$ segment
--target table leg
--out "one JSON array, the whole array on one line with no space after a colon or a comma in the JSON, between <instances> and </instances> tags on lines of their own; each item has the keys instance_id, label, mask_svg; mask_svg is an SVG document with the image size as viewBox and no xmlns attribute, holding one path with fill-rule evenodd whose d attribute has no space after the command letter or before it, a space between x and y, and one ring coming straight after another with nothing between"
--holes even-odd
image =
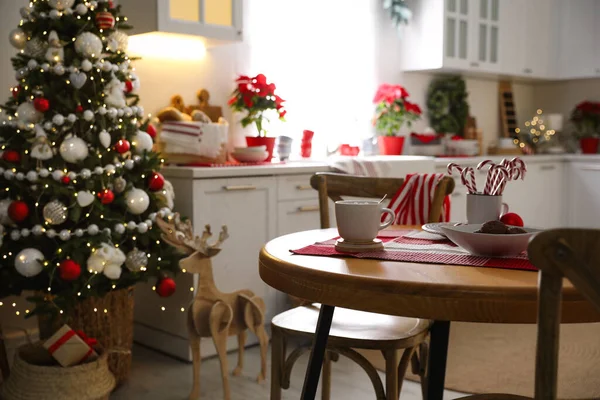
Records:
<instances>
[{"instance_id":1,"label":"table leg","mask_svg":"<svg viewBox=\"0 0 600 400\"><path fill-rule=\"evenodd\" d=\"M301 400L314 400L316 395L320 375L325 353L335 306L321 305L318 321L308 365L301 397Z\"/></svg>"},{"instance_id":2,"label":"table leg","mask_svg":"<svg viewBox=\"0 0 600 400\"><path fill-rule=\"evenodd\" d=\"M443 400L446 364L450 327L450 321L434 321L430 331L430 343L428 363L427 392L427 400Z\"/></svg>"}]
</instances>

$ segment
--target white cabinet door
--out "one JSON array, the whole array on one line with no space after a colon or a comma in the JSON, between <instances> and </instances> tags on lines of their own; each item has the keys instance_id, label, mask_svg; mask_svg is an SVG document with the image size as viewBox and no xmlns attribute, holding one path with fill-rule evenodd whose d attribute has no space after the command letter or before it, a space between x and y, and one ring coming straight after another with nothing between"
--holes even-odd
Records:
<instances>
[{"instance_id":1,"label":"white cabinet door","mask_svg":"<svg viewBox=\"0 0 600 400\"><path fill-rule=\"evenodd\" d=\"M561 16L559 50L559 55L560 77L564 79L575 78L583 78L596 76L595 67L596 53L595 55L596 44L594 42L595 13L596 9L595 0L578 0L576 1L560 1L558 9Z\"/></svg>"},{"instance_id":2,"label":"white cabinet door","mask_svg":"<svg viewBox=\"0 0 600 400\"><path fill-rule=\"evenodd\" d=\"M600 228L600 163L572 162L568 171L569 185L568 198L569 216L569 226L580 228Z\"/></svg>"},{"instance_id":3,"label":"white cabinet door","mask_svg":"<svg viewBox=\"0 0 600 400\"><path fill-rule=\"evenodd\" d=\"M472 70L479 70L487 72L499 72L500 68L500 47L501 11L500 0L471 0L470 20L471 24L470 37L471 52L469 65Z\"/></svg>"},{"instance_id":4,"label":"white cabinet door","mask_svg":"<svg viewBox=\"0 0 600 400\"><path fill-rule=\"evenodd\" d=\"M277 235L279 236L301 231L316 229L320 229L320 217L318 200L285 201L278 204Z\"/></svg>"},{"instance_id":5,"label":"white cabinet door","mask_svg":"<svg viewBox=\"0 0 600 400\"><path fill-rule=\"evenodd\" d=\"M444 21L444 67L461 69L465 70L469 68L470 61L473 57L472 53L472 35L474 34L472 24L472 8L474 4L473 0L445 0Z\"/></svg>"},{"instance_id":6,"label":"white cabinet door","mask_svg":"<svg viewBox=\"0 0 600 400\"><path fill-rule=\"evenodd\" d=\"M595 53L594 68L594 72L596 76L600 76L600 23L594 23L594 33ZM595 21L600 21L600 0L595 3Z\"/></svg>"}]
</instances>

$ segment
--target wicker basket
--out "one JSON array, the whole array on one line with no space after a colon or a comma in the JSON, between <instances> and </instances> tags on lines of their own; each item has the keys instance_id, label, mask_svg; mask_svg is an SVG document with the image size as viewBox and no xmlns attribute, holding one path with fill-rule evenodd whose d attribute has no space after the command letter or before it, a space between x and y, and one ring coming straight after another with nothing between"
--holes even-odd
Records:
<instances>
[{"instance_id":1,"label":"wicker basket","mask_svg":"<svg viewBox=\"0 0 600 400\"><path fill-rule=\"evenodd\" d=\"M87 336L97 339L100 344L109 351L108 362L110 370L114 375L118 385L129 377L131 366L131 350L133 343L133 319L134 303L133 288L112 291L101 298L89 298L78 303L72 315L67 318L58 318L52 319L42 316L38 318L39 323L40 339L44 340L50 337L65 323L75 330L83 330Z\"/></svg>"},{"instance_id":2,"label":"wicker basket","mask_svg":"<svg viewBox=\"0 0 600 400\"><path fill-rule=\"evenodd\" d=\"M0 400L108 400L110 394L115 387L115 380L108 367L107 360L107 354L98 350L101 354L97 360L77 366L67 368L57 365L53 365L53 360L46 349L39 342L35 344L28 344L20 347L16 354L10 376L0 388Z\"/></svg>"}]
</instances>

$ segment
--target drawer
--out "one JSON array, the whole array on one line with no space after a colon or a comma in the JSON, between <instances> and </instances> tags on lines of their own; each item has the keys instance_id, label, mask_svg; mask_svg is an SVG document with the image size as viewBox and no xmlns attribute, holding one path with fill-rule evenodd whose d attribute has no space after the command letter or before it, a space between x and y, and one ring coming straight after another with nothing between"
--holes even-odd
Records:
<instances>
[{"instance_id":1,"label":"drawer","mask_svg":"<svg viewBox=\"0 0 600 400\"><path fill-rule=\"evenodd\" d=\"M278 184L278 200L290 200L313 199L318 199L318 192L310 186L310 179L313 174L305 174L303 175L298 175L280 176L277 178Z\"/></svg>"},{"instance_id":2,"label":"drawer","mask_svg":"<svg viewBox=\"0 0 600 400\"><path fill-rule=\"evenodd\" d=\"M316 199L311 201L288 201L278 203L277 234L282 235L302 231L316 229L320 229L320 217L318 201Z\"/></svg>"}]
</instances>

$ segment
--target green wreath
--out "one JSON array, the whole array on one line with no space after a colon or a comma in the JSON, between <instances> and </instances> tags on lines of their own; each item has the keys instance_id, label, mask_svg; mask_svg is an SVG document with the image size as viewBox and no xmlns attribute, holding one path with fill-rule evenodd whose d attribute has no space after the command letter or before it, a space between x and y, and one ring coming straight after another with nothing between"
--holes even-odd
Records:
<instances>
[{"instance_id":1,"label":"green wreath","mask_svg":"<svg viewBox=\"0 0 600 400\"><path fill-rule=\"evenodd\" d=\"M460 76L448 76L434 79L430 84L427 97L427 104L430 126L438 133L453 133L460 136L464 136L464 130L469 114L469 106L467 102L468 95L465 82Z\"/></svg>"}]
</instances>

